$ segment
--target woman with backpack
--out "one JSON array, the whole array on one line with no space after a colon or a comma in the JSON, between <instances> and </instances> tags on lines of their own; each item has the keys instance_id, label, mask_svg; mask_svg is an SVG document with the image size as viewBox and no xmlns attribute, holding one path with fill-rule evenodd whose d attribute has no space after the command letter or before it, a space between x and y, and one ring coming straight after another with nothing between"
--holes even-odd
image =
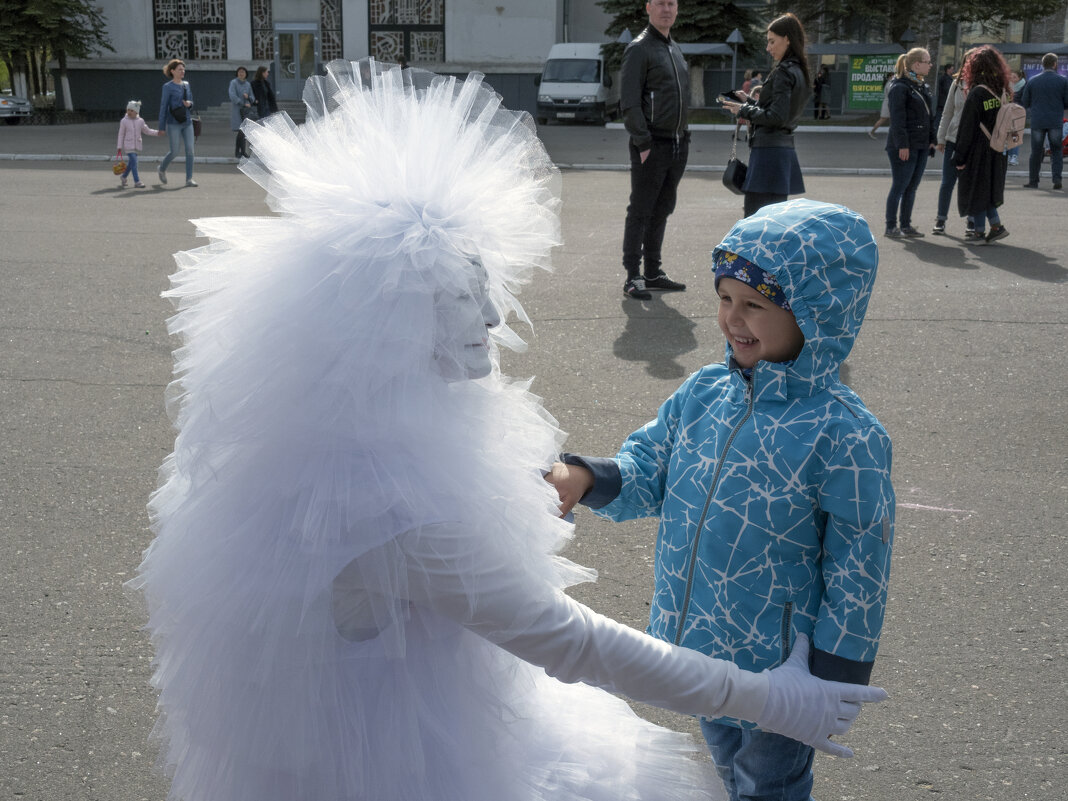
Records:
<instances>
[{"instance_id":1,"label":"woman with backpack","mask_svg":"<svg viewBox=\"0 0 1068 801\"><path fill-rule=\"evenodd\" d=\"M913 47L897 64L897 74L891 84L887 94L890 117L889 133L886 148L891 167L892 181L886 204L886 236L890 238L921 237L925 235L912 226L911 219L916 193L928 159L934 152L936 137L931 93L923 81L931 68L931 58L927 50Z\"/></svg>"},{"instance_id":2,"label":"woman with backpack","mask_svg":"<svg viewBox=\"0 0 1068 801\"><path fill-rule=\"evenodd\" d=\"M1002 106L1010 101L1012 81L1010 69L1001 54L992 46L983 46L975 50L962 69L961 80L970 89L961 114L954 158L959 173L958 210L962 217L970 216L974 219L975 241L988 243L1006 237L1009 233L1001 222L997 208L1003 204L1007 162L1003 147L995 150L991 142ZM985 228L988 218L990 222L990 231L986 233Z\"/></svg>"}]
</instances>

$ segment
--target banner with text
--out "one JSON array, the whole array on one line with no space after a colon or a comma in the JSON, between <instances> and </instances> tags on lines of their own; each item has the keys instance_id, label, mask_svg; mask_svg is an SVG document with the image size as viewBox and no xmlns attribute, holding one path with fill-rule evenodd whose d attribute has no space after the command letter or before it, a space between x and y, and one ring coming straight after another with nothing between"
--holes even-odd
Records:
<instances>
[{"instance_id":1,"label":"banner with text","mask_svg":"<svg viewBox=\"0 0 1068 801\"><path fill-rule=\"evenodd\" d=\"M879 54L881 55L850 56L850 67L848 101L849 107L853 109L865 109L878 110L883 102L884 77L889 72L893 73L895 63L899 54Z\"/></svg>"}]
</instances>

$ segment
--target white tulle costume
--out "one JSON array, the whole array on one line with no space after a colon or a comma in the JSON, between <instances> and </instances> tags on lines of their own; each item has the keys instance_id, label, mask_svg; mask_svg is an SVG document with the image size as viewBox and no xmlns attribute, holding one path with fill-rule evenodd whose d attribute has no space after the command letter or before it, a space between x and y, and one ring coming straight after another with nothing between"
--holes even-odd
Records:
<instances>
[{"instance_id":1,"label":"white tulle costume","mask_svg":"<svg viewBox=\"0 0 1068 801\"><path fill-rule=\"evenodd\" d=\"M652 639L590 611L561 592L592 574L556 556L572 528L555 517L555 492L541 477L562 445L562 435L526 386L500 376L495 347L522 343L502 325L491 332L488 376L458 381L483 343L464 339L487 294L497 315L524 317L513 295L547 259L558 237L556 175L526 116L506 111L475 76L464 82L369 63L336 63L305 88L309 121L298 128L283 114L245 128L256 157L242 168L266 189L276 217L197 220L211 244L180 255L169 296L179 309L169 328L180 339L170 403L178 435L149 506L155 535L133 584L147 599L159 701L162 760L172 777L171 797L191 801L468 801L710 798L721 792L710 768L694 760L690 739L643 722L604 688L686 713L756 718L768 698L768 679Z\"/></svg>"}]
</instances>

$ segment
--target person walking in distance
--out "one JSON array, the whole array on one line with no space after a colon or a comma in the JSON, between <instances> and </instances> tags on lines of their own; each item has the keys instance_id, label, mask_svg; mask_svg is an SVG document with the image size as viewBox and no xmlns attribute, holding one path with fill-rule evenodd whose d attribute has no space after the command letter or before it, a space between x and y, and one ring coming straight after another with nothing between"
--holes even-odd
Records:
<instances>
[{"instance_id":1,"label":"person walking in distance","mask_svg":"<svg viewBox=\"0 0 1068 801\"><path fill-rule=\"evenodd\" d=\"M1027 188L1037 188L1046 141L1050 147L1053 189L1058 190L1062 188L1063 151L1061 141L1064 110L1068 108L1068 79L1057 73L1058 58L1055 53L1046 53L1042 59L1043 72L1033 78L1024 88L1020 102L1031 114L1031 148Z\"/></svg>"},{"instance_id":2,"label":"person walking in distance","mask_svg":"<svg viewBox=\"0 0 1068 801\"><path fill-rule=\"evenodd\" d=\"M661 268L663 242L667 220L676 206L677 188L686 167L690 134L688 130L689 82L687 67L679 46L669 35L678 13L677 0L651 0L645 7L651 23L626 48L622 59L620 105L623 121L630 138L631 190L623 237L623 265L626 271L624 294L636 300L651 300L651 290L685 291L685 284L671 280Z\"/></svg>"},{"instance_id":3,"label":"person walking in distance","mask_svg":"<svg viewBox=\"0 0 1068 801\"><path fill-rule=\"evenodd\" d=\"M193 179L193 171L195 148L195 138L191 112L193 105L193 97L189 83L184 80L186 69L185 63L181 59L173 58L162 70L169 80L163 85L158 120L159 130L167 134L169 142L169 150L156 169L160 184L167 184L166 170L178 153L180 147L184 147L186 180L185 187L195 187L199 186Z\"/></svg>"}]
</instances>

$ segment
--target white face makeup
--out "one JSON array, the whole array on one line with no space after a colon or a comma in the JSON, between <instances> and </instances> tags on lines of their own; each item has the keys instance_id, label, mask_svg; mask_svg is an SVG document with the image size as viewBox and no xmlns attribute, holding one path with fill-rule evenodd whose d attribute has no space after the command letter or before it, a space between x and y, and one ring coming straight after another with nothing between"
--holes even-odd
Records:
<instances>
[{"instance_id":1,"label":"white face makeup","mask_svg":"<svg viewBox=\"0 0 1068 801\"><path fill-rule=\"evenodd\" d=\"M486 285L487 277L482 265L477 265L477 281L473 281L471 291L459 293L441 293L436 299L434 307L435 321L435 362L443 377L450 381L484 378L493 370L489 347L489 330L501 323L500 317L489 298Z\"/></svg>"}]
</instances>

